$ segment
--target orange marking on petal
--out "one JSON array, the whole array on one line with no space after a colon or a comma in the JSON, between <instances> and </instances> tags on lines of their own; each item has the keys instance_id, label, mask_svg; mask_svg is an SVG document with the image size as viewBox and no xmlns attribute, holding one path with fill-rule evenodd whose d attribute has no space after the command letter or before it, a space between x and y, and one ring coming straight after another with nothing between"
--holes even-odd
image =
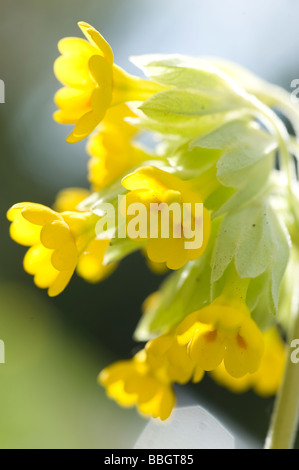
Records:
<instances>
[{"instance_id":1,"label":"orange marking on petal","mask_svg":"<svg viewBox=\"0 0 299 470\"><path fill-rule=\"evenodd\" d=\"M247 349L247 344L241 335L238 332L237 337L237 342L238 346L242 349Z\"/></svg>"},{"instance_id":2,"label":"orange marking on petal","mask_svg":"<svg viewBox=\"0 0 299 470\"><path fill-rule=\"evenodd\" d=\"M217 336L217 330L212 330L214 331L211 331L205 334L205 338L207 342L214 342L216 340Z\"/></svg>"}]
</instances>

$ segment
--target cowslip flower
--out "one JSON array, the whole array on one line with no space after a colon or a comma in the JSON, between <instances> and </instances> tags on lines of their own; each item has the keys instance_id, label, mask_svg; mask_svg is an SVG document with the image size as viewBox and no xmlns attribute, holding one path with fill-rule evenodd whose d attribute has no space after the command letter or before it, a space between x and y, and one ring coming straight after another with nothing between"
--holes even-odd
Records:
<instances>
[{"instance_id":1,"label":"cowslip flower","mask_svg":"<svg viewBox=\"0 0 299 470\"><path fill-rule=\"evenodd\" d=\"M247 373L253 373L259 368L263 354L264 343L262 334L254 321L251 317L250 312L244 301L235 298L231 298L223 294L218 297L209 305L187 316L178 327L176 332L177 336L177 340L180 345L186 345L190 356L203 370L208 371L216 369L223 361L226 371L233 377L238 378L243 376Z\"/></svg>"},{"instance_id":2,"label":"cowslip flower","mask_svg":"<svg viewBox=\"0 0 299 470\"><path fill-rule=\"evenodd\" d=\"M240 378L233 378L226 370L222 362L219 367L210 373L214 380L220 385L224 386L233 392L238 393L242 393L251 388L259 395L267 397L275 394L279 388L282 380L286 358L286 349L284 344L276 327L272 327L263 334L265 348L260 365L256 372L244 376Z\"/></svg>"},{"instance_id":3,"label":"cowslip flower","mask_svg":"<svg viewBox=\"0 0 299 470\"><path fill-rule=\"evenodd\" d=\"M131 218L127 209L139 203L146 209L145 217L141 217L141 221L138 221L139 231L134 239L139 241L146 240L146 250L148 258L155 263L166 263L167 268L176 270L183 266L187 261L199 258L206 249L210 235L211 223L209 211L203 206L202 213L198 214L195 209L197 203L203 203L205 197L193 185L192 181L183 181L178 177L156 167L143 167L123 178L122 184L129 192L126 196L126 208L121 210L126 211L128 236L132 238L129 228L130 224L136 225L135 218ZM197 237L196 229L187 239L185 229L188 223L193 227L198 227L202 234L202 239L199 247L187 247L185 246ZM179 216L177 220L170 209L174 202L179 210ZM168 233L164 236L161 229L165 221L168 226ZM186 205L190 205L188 217L184 219L183 215ZM157 220L156 233L152 234L154 216Z\"/></svg>"},{"instance_id":4,"label":"cowslip flower","mask_svg":"<svg viewBox=\"0 0 299 470\"><path fill-rule=\"evenodd\" d=\"M132 140L138 132L137 128L125 121L125 118L134 116L134 113L129 109L127 105L123 104L109 109L106 114L99 128L99 131L91 136L88 141L87 150L91 158L88 163L89 180L96 192L106 187L115 180L126 173L132 168L139 165L143 161L150 158L142 149L142 148L132 143Z\"/></svg>"},{"instance_id":5,"label":"cowslip flower","mask_svg":"<svg viewBox=\"0 0 299 470\"><path fill-rule=\"evenodd\" d=\"M23 264L25 271L34 276L34 282L39 288L48 288L48 295L52 297L61 293L69 282L76 268L79 275L90 282L96 282L106 277L115 266L103 266L103 258L110 240L96 240L95 235L95 225L99 218L90 212L68 211L60 213L40 204L24 202L16 204L9 209L7 216L11 222L10 231L11 238L22 245L30 247L25 255Z\"/></svg>"},{"instance_id":6,"label":"cowslip flower","mask_svg":"<svg viewBox=\"0 0 299 470\"><path fill-rule=\"evenodd\" d=\"M195 383L199 382L203 377L204 373L203 369L199 367L197 363L192 360L188 354L186 348L183 346L178 344L174 331L173 332L160 336L150 341L146 344L145 349L147 355L148 361L152 368L157 370L161 369L166 370L168 376L172 382L176 382L180 384L185 384L191 380Z\"/></svg>"},{"instance_id":7,"label":"cowslip flower","mask_svg":"<svg viewBox=\"0 0 299 470\"><path fill-rule=\"evenodd\" d=\"M131 359L124 361L119 361L104 369L99 375L98 379L101 385L105 386L107 395L125 407L129 407L136 406L141 415L150 416L164 420L168 418L175 404L175 396L171 381L164 370L151 368L147 360L147 355L143 349Z\"/></svg>"},{"instance_id":8,"label":"cowslip flower","mask_svg":"<svg viewBox=\"0 0 299 470\"><path fill-rule=\"evenodd\" d=\"M78 25L85 36L87 40L80 38L65 38L59 41L58 46L61 56L55 61L54 70L56 77L64 86L55 94L55 102L58 108L53 117L57 122L65 124L76 124L67 141L71 143L77 142L87 137L100 123L109 107L129 101L142 101L164 88L154 82L136 77L128 74L114 63L112 50L110 46L100 33L87 23L79 21Z\"/></svg>"},{"instance_id":9,"label":"cowslip flower","mask_svg":"<svg viewBox=\"0 0 299 470\"><path fill-rule=\"evenodd\" d=\"M124 361L119 361L103 370L99 375L99 382L105 387L108 396L124 406L136 406L140 413L146 416L150 416L164 420L168 418L175 404L175 397L172 384L176 383L185 384L192 379L194 383L200 381L204 375L204 371L193 362L188 355L184 347L178 345L173 331L168 333L147 342L145 348L135 355L132 359Z\"/></svg>"}]
</instances>

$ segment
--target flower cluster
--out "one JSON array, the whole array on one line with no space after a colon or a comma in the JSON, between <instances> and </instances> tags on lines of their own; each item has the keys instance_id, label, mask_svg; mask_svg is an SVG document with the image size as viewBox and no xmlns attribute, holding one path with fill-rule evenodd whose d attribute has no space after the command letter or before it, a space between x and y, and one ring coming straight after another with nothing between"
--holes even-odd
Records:
<instances>
[{"instance_id":1,"label":"flower cluster","mask_svg":"<svg viewBox=\"0 0 299 470\"><path fill-rule=\"evenodd\" d=\"M281 381L286 358L285 347L276 327L286 331L291 321L284 308L290 293L289 278L293 280L298 258L299 203L296 176L292 166L293 154L299 153L296 141L289 134L280 116L285 115L296 129L299 111L289 100L288 94L230 62L173 55L153 55L132 58L133 63L143 71L147 78L130 75L115 64L111 47L97 30L82 21L78 25L86 38L64 38L57 45L61 54L53 66L56 76L63 86L55 95L56 111L53 117L58 123L75 125L66 141L74 143L87 138L89 189L70 188L59 193L53 208L27 202L16 204L8 211L11 238L29 248L24 259L24 269L33 276L37 287L47 288L50 296L58 295L65 289L75 271L90 283L100 281L112 272L123 257L138 249L145 254L149 266L155 271L171 271L159 290L146 300L142 317L135 332L135 339L146 344L132 359L123 360L105 368L99 375L99 382L106 388L108 396L124 406L135 406L144 415L167 420L175 404L174 383L201 382L206 371L220 384L238 392L252 388L263 396L276 393ZM117 210L117 220L111 221L104 212L108 204ZM149 133L154 135L155 144L147 148L140 137ZM104 222L110 226L104 231Z\"/></svg>"}]
</instances>

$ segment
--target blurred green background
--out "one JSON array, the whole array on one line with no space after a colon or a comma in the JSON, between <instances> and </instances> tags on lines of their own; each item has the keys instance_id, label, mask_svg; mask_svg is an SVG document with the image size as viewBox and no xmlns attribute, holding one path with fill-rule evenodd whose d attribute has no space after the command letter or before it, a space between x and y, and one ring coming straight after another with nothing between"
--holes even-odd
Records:
<instances>
[{"instance_id":1,"label":"blurred green background","mask_svg":"<svg viewBox=\"0 0 299 470\"><path fill-rule=\"evenodd\" d=\"M5 212L14 202L29 201L51 205L58 190L71 186L87 187L85 143L71 145L64 143L69 129L52 121L53 97L59 85L53 74L53 62L58 55L57 42L61 37L81 35L75 23L80 20L89 22L100 31L113 47L116 62L130 72L138 73L128 59L130 55L161 52L220 56L239 62L265 78L289 89L291 80L299 77L299 62L297 48L299 3L294 0L271 0L244 2L233 0L112 0L0 0L0 79L5 81L6 103L0 105L1 257L0 270L0 338L5 342L6 363L0 365L0 448L132 448L146 422L133 410L124 410L108 400L96 381L98 372L114 360L131 357L137 345L132 341L132 334L140 315L140 307L144 298L158 287L162 279L149 271L141 254L136 254L124 260L114 274L100 285L89 285L75 276L64 293L57 298L49 299L46 293L34 287L31 277L23 272L22 260L25 250L9 239ZM208 377L202 383L178 389L179 403L183 404L196 402L205 407L226 425L235 436L239 447L262 447L273 404L273 399L261 399L250 392L239 396L218 387Z\"/></svg>"}]
</instances>

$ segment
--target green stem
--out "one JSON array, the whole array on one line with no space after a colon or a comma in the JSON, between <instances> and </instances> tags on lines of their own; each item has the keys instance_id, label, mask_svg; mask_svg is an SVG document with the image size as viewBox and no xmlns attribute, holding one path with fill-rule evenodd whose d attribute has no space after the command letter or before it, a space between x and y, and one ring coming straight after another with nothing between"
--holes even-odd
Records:
<instances>
[{"instance_id":1,"label":"green stem","mask_svg":"<svg viewBox=\"0 0 299 470\"><path fill-rule=\"evenodd\" d=\"M290 346L293 339L299 339L299 314L297 313L296 317L292 323L291 333L288 339L287 357L285 370L282 384L275 403L274 411L265 446L266 449L289 449L293 448L296 436L299 418L299 364L296 364L291 361L291 355L292 349Z\"/></svg>"}]
</instances>

